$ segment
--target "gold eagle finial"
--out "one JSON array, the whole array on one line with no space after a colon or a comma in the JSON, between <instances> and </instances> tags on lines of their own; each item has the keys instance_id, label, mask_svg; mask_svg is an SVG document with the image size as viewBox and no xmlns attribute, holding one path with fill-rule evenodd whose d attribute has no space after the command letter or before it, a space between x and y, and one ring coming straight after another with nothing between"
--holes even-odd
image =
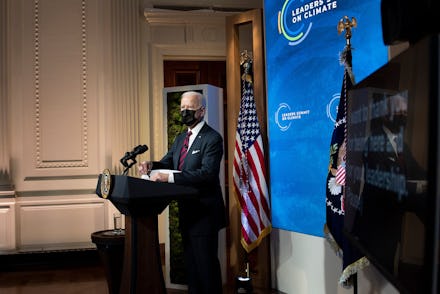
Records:
<instances>
[{"instance_id":1,"label":"gold eagle finial","mask_svg":"<svg viewBox=\"0 0 440 294\"><path fill-rule=\"evenodd\" d=\"M350 46L350 40L352 36L352 29L353 27L357 27L357 22L356 18L352 17L351 20L350 20L348 16L344 16L343 18L339 20L337 27L338 34L341 34L345 29L345 35L346 41L348 46Z\"/></svg>"}]
</instances>

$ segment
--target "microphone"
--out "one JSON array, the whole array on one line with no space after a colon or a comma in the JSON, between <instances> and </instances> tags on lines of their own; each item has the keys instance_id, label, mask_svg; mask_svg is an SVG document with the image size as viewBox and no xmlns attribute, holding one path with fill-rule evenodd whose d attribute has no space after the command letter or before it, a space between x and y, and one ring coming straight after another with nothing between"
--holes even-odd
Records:
<instances>
[{"instance_id":1,"label":"microphone","mask_svg":"<svg viewBox=\"0 0 440 294\"><path fill-rule=\"evenodd\" d=\"M120 159L121 164L128 169L129 168L134 164L136 163L136 159L135 161L136 156L141 154L147 151L148 149L147 145L138 145L130 152L126 152L124 156ZM129 166L127 162L127 161L132 159L132 162Z\"/></svg>"},{"instance_id":2,"label":"microphone","mask_svg":"<svg viewBox=\"0 0 440 294\"><path fill-rule=\"evenodd\" d=\"M137 156L138 155L142 154L148 150L148 149L147 145L139 145L137 146L136 146L130 154L130 159L131 159Z\"/></svg>"}]
</instances>

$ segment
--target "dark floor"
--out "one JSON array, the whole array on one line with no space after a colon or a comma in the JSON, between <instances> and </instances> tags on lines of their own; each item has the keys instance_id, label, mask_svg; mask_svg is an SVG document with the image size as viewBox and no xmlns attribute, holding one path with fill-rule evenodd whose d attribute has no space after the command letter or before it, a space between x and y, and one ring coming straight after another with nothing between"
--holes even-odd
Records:
<instances>
[{"instance_id":1,"label":"dark floor","mask_svg":"<svg viewBox=\"0 0 440 294\"><path fill-rule=\"evenodd\" d=\"M3 294L52 294L60 293L67 294L108 293L107 285L104 273L101 267L97 266L85 266L72 268L33 270L20 270L16 271L0 272L0 293Z\"/></svg>"},{"instance_id":2,"label":"dark floor","mask_svg":"<svg viewBox=\"0 0 440 294\"><path fill-rule=\"evenodd\" d=\"M0 272L0 293L3 294L87 294L108 294L108 288L104 273L101 267L97 266L83 266L85 267L40 270L22 271ZM180 290L167 289L167 294L183 294L188 292Z\"/></svg>"},{"instance_id":3,"label":"dark floor","mask_svg":"<svg viewBox=\"0 0 440 294\"><path fill-rule=\"evenodd\" d=\"M99 266L84 266L71 268L18 271L0 272L0 293L3 294L87 294L105 294L109 293L103 269ZM188 291L173 289L167 289L167 294L186 294ZM255 290L253 294L274 294L280 292L274 291L261 291ZM237 293L232 289L225 288L224 293Z\"/></svg>"},{"instance_id":4,"label":"dark floor","mask_svg":"<svg viewBox=\"0 0 440 294\"><path fill-rule=\"evenodd\" d=\"M0 254L0 294L99 294L105 294L109 293L104 268L100 259L99 255L95 249L86 249L82 250L69 250L41 252L14 252L10 254ZM181 294L186 293L186 291L167 289L167 294Z\"/></svg>"},{"instance_id":5,"label":"dark floor","mask_svg":"<svg viewBox=\"0 0 440 294\"><path fill-rule=\"evenodd\" d=\"M84 250L75 252L61 252L14 254L0 254L0 294L99 294L105 294L109 293L104 270L96 250ZM254 289L254 294L273 294L281 292L270 290L262 290ZM184 294L188 291L172 289L167 289L167 294ZM225 287L224 294L236 293L232 287Z\"/></svg>"}]
</instances>

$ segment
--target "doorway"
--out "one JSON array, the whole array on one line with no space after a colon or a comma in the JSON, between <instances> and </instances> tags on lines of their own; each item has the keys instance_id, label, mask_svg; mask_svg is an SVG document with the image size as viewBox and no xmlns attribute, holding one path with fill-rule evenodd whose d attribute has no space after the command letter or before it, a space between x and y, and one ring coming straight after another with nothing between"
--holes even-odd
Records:
<instances>
[{"instance_id":1,"label":"doorway","mask_svg":"<svg viewBox=\"0 0 440 294\"><path fill-rule=\"evenodd\" d=\"M227 114L226 79L226 61L197 61L193 60L189 61L163 60L164 80L164 88L176 88L195 85L211 85L223 89L223 113ZM167 280L167 287L180 287L177 285L182 285L186 284L186 279L183 264L183 255L180 233L178 232L177 213L177 202L171 202L169 206L168 225L169 223L169 247L167 251L169 255L169 259L167 259L167 266L169 266L169 280ZM224 156L224 173L221 177L224 181L224 197L226 209L226 214L229 210L229 197L228 174L227 170L228 164L227 155L228 157L227 142L227 120L225 115L223 122ZM229 252L227 249L229 246L229 228L227 227L225 231L220 232L219 249L223 246L225 251L219 253L223 258L225 269L229 263ZM226 284L228 274L226 269L223 274Z\"/></svg>"},{"instance_id":2,"label":"doorway","mask_svg":"<svg viewBox=\"0 0 440 294\"><path fill-rule=\"evenodd\" d=\"M209 84L223 89L223 98L225 119L224 120L224 137L225 179L226 196L224 195L227 202L229 198L228 193L228 152L227 145L228 139L227 110L227 106L226 61L194 61L164 60L163 64L164 74L164 87L172 87L202 84ZM226 203L226 207L228 207L228 203Z\"/></svg>"}]
</instances>

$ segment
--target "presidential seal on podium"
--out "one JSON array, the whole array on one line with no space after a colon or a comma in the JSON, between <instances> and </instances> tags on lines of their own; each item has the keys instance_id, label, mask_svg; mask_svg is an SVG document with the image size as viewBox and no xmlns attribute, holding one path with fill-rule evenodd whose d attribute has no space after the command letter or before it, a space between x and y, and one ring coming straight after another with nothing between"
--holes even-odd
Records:
<instances>
[{"instance_id":1,"label":"presidential seal on podium","mask_svg":"<svg viewBox=\"0 0 440 294\"><path fill-rule=\"evenodd\" d=\"M102 198L106 199L110 193L112 181L111 180L111 176L110 171L109 169L105 169L102 173L101 184L101 192Z\"/></svg>"}]
</instances>

